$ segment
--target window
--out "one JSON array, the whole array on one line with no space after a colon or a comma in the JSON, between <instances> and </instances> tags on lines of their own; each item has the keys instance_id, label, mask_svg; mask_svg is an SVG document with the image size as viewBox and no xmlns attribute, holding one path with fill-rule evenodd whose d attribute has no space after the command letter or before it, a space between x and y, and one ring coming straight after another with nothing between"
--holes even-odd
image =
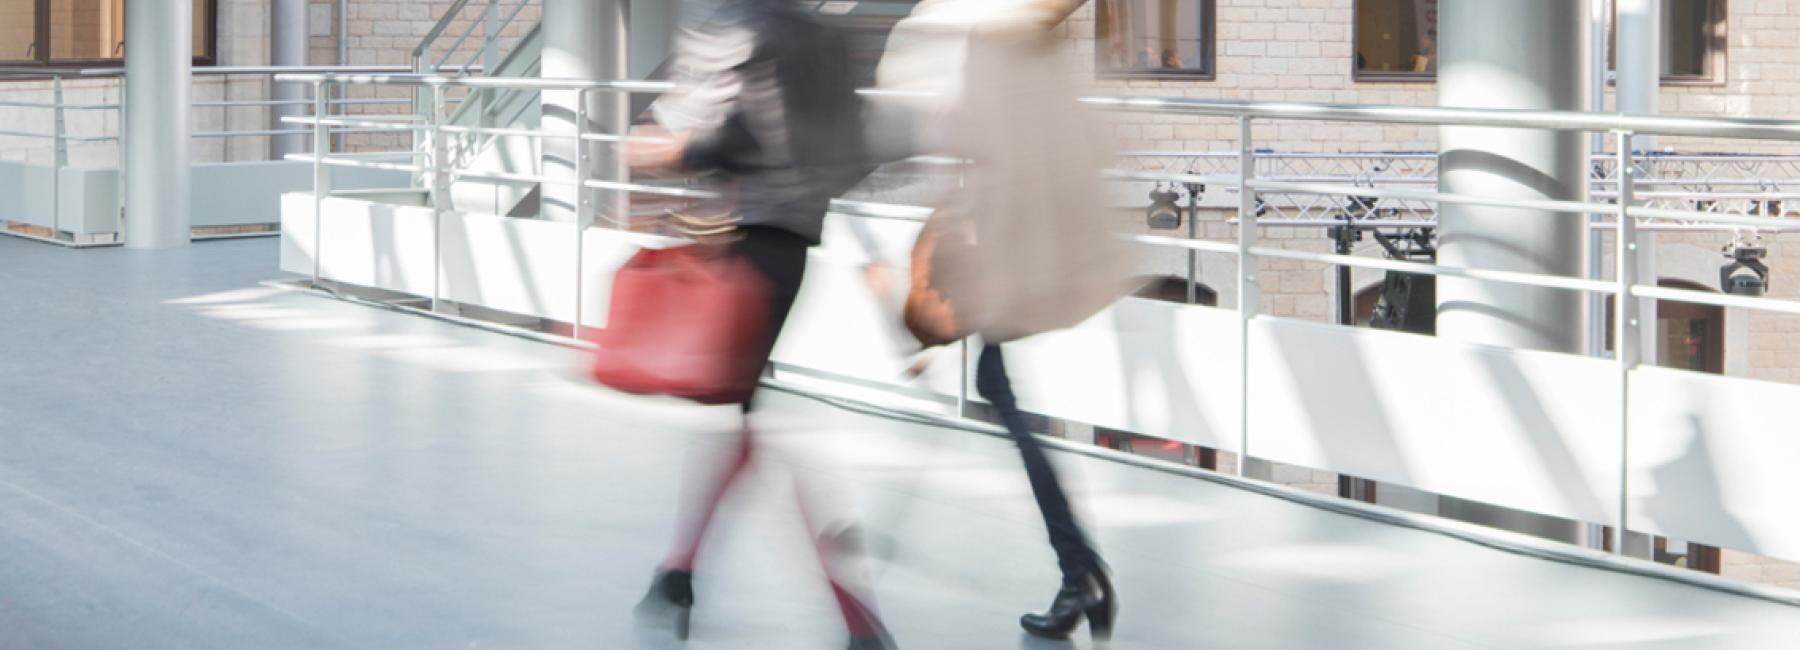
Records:
<instances>
[{"instance_id":1,"label":"window","mask_svg":"<svg viewBox=\"0 0 1800 650\"><path fill-rule=\"evenodd\" d=\"M12 65L58 65L117 62L123 59L125 48L125 0L0 0L0 61ZM217 0L190 0L193 4L194 19L193 44L196 63L211 63L215 58ZM172 1L168 0L141 0L149 2Z\"/></svg>"},{"instance_id":2,"label":"window","mask_svg":"<svg viewBox=\"0 0 1800 650\"><path fill-rule=\"evenodd\" d=\"M1709 82L1719 79L1722 70L1726 22L1724 0L1663 0L1662 15L1662 68L1661 79L1665 82ZM1616 21L1608 24L1608 38L1612 45L1607 50L1609 71L1616 71L1617 44ZM1616 17L1616 1L1608 3L1613 9L1608 15Z\"/></svg>"},{"instance_id":3,"label":"window","mask_svg":"<svg viewBox=\"0 0 1800 650\"><path fill-rule=\"evenodd\" d=\"M37 58L35 33L36 17L36 0L0 0L0 62L14 63L31 61Z\"/></svg>"},{"instance_id":4,"label":"window","mask_svg":"<svg viewBox=\"0 0 1800 650\"><path fill-rule=\"evenodd\" d=\"M1102 75L1168 76L1210 79L1214 74L1214 46L1215 0L1096 0L1096 66Z\"/></svg>"},{"instance_id":5,"label":"window","mask_svg":"<svg viewBox=\"0 0 1800 650\"><path fill-rule=\"evenodd\" d=\"M1437 42L1438 0L1357 0L1354 7L1355 76L1360 79L1390 79L1411 80L1429 78L1435 75L1437 64Z\"/></svg>"},{"instance_id":6,"label":"window","mask_svg":"<svg viewBox=\"0 0 1800 650\"><path fill-rule=\"evenodd\" d=\"M1702 82L1716 80L1715 70L1722 70L1720 58L1725 42L1725 23L1724 0L1663 0L1662 29L1662 81ZM1609 50L1616 58L1616 48Z\"/></svg>"}]
</instances>

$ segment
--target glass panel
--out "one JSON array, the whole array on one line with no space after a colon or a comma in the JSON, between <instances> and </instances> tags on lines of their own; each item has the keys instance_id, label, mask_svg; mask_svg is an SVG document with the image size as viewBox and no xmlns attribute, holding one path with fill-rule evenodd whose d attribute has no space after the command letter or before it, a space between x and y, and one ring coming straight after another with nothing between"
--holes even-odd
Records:
<instances>
[{"instance_id":1,"label":"glass panel","mask_svg":"<svg viewBox=\"0 0 1800 650\"><path fill-rule=\"evenodd\" d=\"M50 0L50 27L53 59L66 60L101 59L114 59L122 57L124 34L124 15L123 0Z\"/></svg>"},{"instance_id":2,"label":"glass panel","mask_svg":"<svg viewBox=\"0 0 1800 650\"><path fill-rule=\"evenodd\" d=\"M36 0L0 0L0 61L26 61L36 59L40 53L35 50Z\"/></svg>"},{"instance_id":3,"label":"glass panel","mask_svg":"<svg viewBox=\"0 0 1800 650\"><path fill-rule=\"evenodd\" d=\"M1435 74L1437 61L1436 41L1437 37L1438 0L1357 0L1355 22L1357 50L1355 64L1358 73L1385 75Z\"/></svg>"},{"instance_id":4,"label":"glass panel","mask_svg":"<svg viewBox=\"0 0 1800 650\"><path fill-rule=\"evenodd\" d=\"M1099 0L1096 5L1097 65L1105 73L1169 73L1206 74L1211 72L1212 49L1210 24L1212 20L1210 0Z\"/></svg>"},{"instance_id":5,"label":"glass panel","mask_svg":"<svg viewBox=\"0 0 1800 650\"><path fill-rule=\"evenodd\" d=\"M1665 0L1663 20L1664 54L1663 77L1710 77L1712 73L1709 53L1712 43L1714 23L1712 19L1711 0Z\"/></svg>"}]
</instances>

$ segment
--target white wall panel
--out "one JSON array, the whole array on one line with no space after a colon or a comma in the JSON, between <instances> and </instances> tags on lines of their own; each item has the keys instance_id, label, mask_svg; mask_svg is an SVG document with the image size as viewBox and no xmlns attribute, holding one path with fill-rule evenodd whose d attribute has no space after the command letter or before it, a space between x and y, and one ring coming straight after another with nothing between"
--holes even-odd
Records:
<instances>
[{"instance_id":1,"label":"white wall panel","mask_svg":"<svg viewBox=\"0 0 1800 650\"><path fill-rule=\"evenodd\" d=\"M1261 318L1252 322L1250 385L1251 454L1268 460L1335 471L1507 507L1594 522L1616 520L1620 449L1615 405L1617 397L1616 367L1604 360L1561 354L1493 348L1400 333Z\"/></svg>"},{"instance_id":2,"label":"white wall panel","mask_svg":"<svg viewBox=\"0 0 1800 650\"><path fill-rule=\"evenodd\" d=\"M1238 429L1237 318L1235 311L1128 298L1077 327L1008 343L1004 348L1009 373L1022 409L1055 417L1226 450L1240 448Z\"/></svg>"},{"instance_id":3,"label":"white wall panel","mask_svg":"<svg viewBox=\"0 0 1800 650\"><path fill-rule=\"evenodd\" d=\"M1633 373L1630 473L1630 528L1798 561L1800 557L1800 465L1800 435L1795 434L1795 423L1800 421L1800 386L1647 367Z\"/></svg>"},{"instance_id":4,"label":"white wall panel","mask_svg":"<svg viewBox=\"0 0 1800 650\"><path fill-rule=\"evenodd\" d=\"M576 273L576 234L573 224L450 212L442 221L442 299L518 314L567 322L574 318Z\"/></svg>"},{"instance_id":5,"label":"white wall panel","mask_svg":"<svg viewBox=\"0 0 1800 650\"><path fill-rule=\"evenodd\" d=\"M311 275L314 253L320 255L321 277L343 283L426 296L432 294L434 277L432 211L426 208L397 206L342 198L326 199L321 239L325 244L321 250L314 242L313 197L309 194L283 194L281 269L288 272Z\"/></svg>"}]
</instances>

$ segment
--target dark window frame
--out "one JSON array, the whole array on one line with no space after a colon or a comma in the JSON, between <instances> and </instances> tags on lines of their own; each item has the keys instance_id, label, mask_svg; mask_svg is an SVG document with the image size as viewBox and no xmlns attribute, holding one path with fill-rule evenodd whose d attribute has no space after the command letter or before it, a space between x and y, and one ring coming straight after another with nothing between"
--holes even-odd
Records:
<instances>
[{"instance_id":1,"label":"dark window frame","mask_svg":"<svg viewBox=\"0 0 1800 650\"><path fill-rule=\"evenodd\" d=\"M1699 75L1689 75L1660 73L1659 78L1660 85L1679 86L1719 86L1727 82L1730 25L1729 21L1728 0L1707 0L1709 9L1708 24L1717 28L1718 33L1705 41L1705 56L1707 72ZM1616 14L1616 0L1609 0L1606 53L1608 58L1606 67L1609 85L1616 83Z\"/></svg>"},{"instance_id":2,"label":"dark window frame","mask_svg":"<svg viewBox=\"0 0 1800 650\"><path fill-rule=\"evenodd\" d=\"M1670 86L1714 86L1726 84L1729 67L1729 21L1728 0L1709 0L1709 23L1721 31L1706 42L1707 73L1702 75L1661 74L1659 83ZM1436 83L1437 72L1366 72L1357 68L1354 58L1360 50L1360 33L1356 21L1362 0L1353 0L1350 29L1352 36L1351 62L1352 80L1357 82L1422 83ZM1608 12L1608 74L1617 71L1612 59L1617 50L1610 41L1615 38L1614 26L1610 24L1616 14L1616 9Z\"/></svg>"},{"instance_id":3,"label":"dark window frame","mask_svg":"<svg viewBox=\"0 0 1800 650\"><path fill-rule=\"evenodd\" d=\"M1217 0L1180 0L1184 2L1201 3L1203 18L1200 33L1204 67L1198 68L1139 70L1113 70L1102 64L1108 41L1100 32L1103 22L1098 14L1105 9L1100 1L1094 3L1095 18L1094 23L1095 46L1094 58L1096 78L1106 80L1160 80L1183 81L1215 81L1218 75L1218 23Z\"/></svg>"},{"instance_id":4,"label":"dark window frame","mask_svg":"<svg viewBox=\"0 0 1800 650\"><path fill-rule=\"evenodd\" d=\"M34 43L31 48L33 57L29 59L0 59L0 66L27 68L59 68L93 66L117 66L123 64L124 58L52 58L54 50L51 25L51 0L34 0ZM219 0L205 0L203 5L208 18L201 23L205 31L202 42L207 53L193 57L194 66L213 66L218 64L219 27ZM158 2L167 0L136 0Z\"/></svg>"},{"instance_id":5,"label":"dark window frame","mask_svg":"<svg viewBox=\"0 0 1800 650\"><path fill-rule=\"evenodd\" d=\"M1418 83L1436 83L1437 72L1362 71L1356 64L1356 58L1361 51L1361 35L1358 18L1363 0L1353 0L1349 28L1351 35L1351 74L1353 82Z\"/></svg>"}]
</instances>

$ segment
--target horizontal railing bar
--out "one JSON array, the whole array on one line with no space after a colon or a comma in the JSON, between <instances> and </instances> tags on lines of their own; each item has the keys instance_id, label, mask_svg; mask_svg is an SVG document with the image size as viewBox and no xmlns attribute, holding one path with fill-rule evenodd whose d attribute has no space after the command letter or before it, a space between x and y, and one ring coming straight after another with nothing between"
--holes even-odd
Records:
<instances>
[{"instance_id":1,"label":"horizontal railing bar","mask_svg":"<svg viewBox=\"0 0 1800 650\"><path fill-rule=\"evenodd\" d=\"M1123 180L1165 182L1196 183L1206 185L1237 187L1240 179L1234 174L1205 175L1195 174L1108 169L1101 172L1103 177L1112 180Z\"/></svg>"},{"instance_id":2,"label":"horizontal railing bar","mask_svg":"<svg viewBox=\"0 0 1800 650\"><path fill-rule=\"evenodd\" d=\"M47 103L47 101L0 101L0 106L7 106L7 108L56 108L56 103ZM63 110L113 110L119 108L119 104L63 104Z\"/></svg>"},{"instance_id":3,"label":"horizontal railing bar","mask_svg":"<svg viewBox=\"0 0 1800 650\"><path fill-rule=\"evenodd\" d=\"M486 88L506 88L536 90L604 90L634 93L664 93L675 88L673 83L646 81L604 81L565 79L538 79L483 77L448 77L439 75L398 74L376 75L352 74L283 74L276 76L276 81L286 83L336 83L340 84Z\"/></svg>"},{"instance_id":4,"label":"horizontal railing bar","mask_svg":"<svg viewBox=\"0 0 1800 650\"><path fill-rule=\"evenodd\" d=\"M57 137L52 134L46 134L18 131L0 130L0 136L26 138L49 139L54 139Z\"/></svg>"},{"instance_id":5,"label":"horizontal railing bar","mask_svg":"<svg viewBox=\"0 0 1800 650\"><path fill-rule=\"evenodd\" d=\"M830 204L830 211L841 215L854 217L922 222L928 219L933 213L934 209L918 206L833 199Z\"/></svg>"},{"instance_id":6,"label":"horizontal railing bar","mask_svg":"<svg viewBox=\"0 0 1800 650\"><path fill-rule=\"evenodd\" d=\"M1581 112L1348 104L1311 104L1246 100L1205 100L1171 97L1085 97L1080 101L1103 109L1136 112L1291 120L1509 128L1586 132L1627 132L1645 134L1790 141L1800 140L1800 121L1768 119L1592 113Z\"/></svg>"},{"instance_id":7,"label":"horizontal railing bar","mask_svg":"<svg viewBox=\"0 0 1800 650\"><path fill-rule=\"evenodd\" d=\"M614 191L620 191L667 196L681 198L706 199L717 199L723 197L719 192L708 190L701 190L663 186L637 184L598 180L589 180L582 184L587 188Z\"/></svg>"},{"instance_id":8,"label":"horizontal railing bar","mask_svg":"<svg viewBox=\"0 0 1800 650\"><path fill-rule=\"evenodd\" d=\"M1154 246L1182 248L1205 252L1233 255L1237 255L1239 251L1235 244L1207 240L1189 239L1149 235L1126 234L1118 237L1128 242Z\"/></svg>"},{"instance_id":9,"label":"horizontal railing bar","mask_svg":"<svg viewBox=\"0 0 1800 650\"><path fill-rule=\"evenodd\" d=\"M1616 294L1619 288L1615 283L1597 280L1548 276L1517 272L1447 267L1429 264L1341 255L1258 247L1250 249L1253 256L1391 271L1414 273L1537 287L1607 294Z\"/></svg>"},{"instance_id":10,"label":"horizontal railing bar","mask_svg":"<svg viewBox=\"0 0 1800 650\"><path fill-rule=\"evenodd\" d=\"M580 139L584 141L616 143L663 144L673 143L672 139L647 136L622 136L610 134L590 134L582 134Z\"/></svg>"},{"instance_id":11,"label":"horizontal railing bar","mask_svg":"<svg viewBox=\"0 0 1800 650\"><path fill-rule=\"evenodd\" d=\"M567 140L576 140L577 136L571 133L553 133L545 131L528 129L488 127L477 127L445 125L438 128L443 132L454 134L487 135L503 137L520 137Z\"/></svg>"},{"instance_id":12,"label":"horizontal railing bar","mask_svg":"<svg viewBox=\"0 0 1800 650\"><path fill-rule=\"evenodd\" d=\"M414 73L413 67L396 65L340 66L334 65L318 65L314 66L194 66L191 73L196 77L217 76L344 73L349 74ZM121 78L126 70L122 67L57 68L52 67L0 67L0 77L43 78ZM461 70L462 66L447 66L441 69L445 71ZM469 71L484 71L483 66L469 66Z\"/></svg>"},{"instance_id":13,"label":"horizontal railing bar","mask_svg":"<svg viewBox=\"0 0 1800 650\"><path fill-rule=\"evenodd\" d=\"M589 180L579 184L592 189L659 195L683 198L708 199L720 198L720 194L713 191L597 180ZM449 173L453 180L464 180L503 184L541 184L565 187L570 187L578 185L574 180L556 179L535 175L494 172L473 172L453 171Z\"/></svg>"},{"instance_id":14,"label":"horizontal railing bar","mask_svg":"<svg viewBox=\"0 0 1800 650\"><path fill-rule=\"evenodd\" d=\"M1740 308L1800 315L1800 302L1762 297L1741 296L1692 290L1634 285L1631 290L1632 295L1647 299L1666 300L1702 304L1728 308Z\"/></svg>"},{"instance_id":15,"label":"horizontal railing bar","mask_svg":"<svg viewBox=\"0 0 1800 650\"><path fill-rule=\"evenodd\" d=\"M232 100L228 101L216 101L194 102L192 106L199 107L279 106L300 105L310 106L316 103L312 100ZM404 105L411 104L410 100L400 99L340 99L327 102L333 105Z\"/></svg>"},{"instance_id":16,"label":"horizontal railing bar","mask_svg":"<svg viewBox=\"0 0 1800 650\"><path fill-rule=\"evenodd\" d=\"M220 138L243 137L259 137L309 134L313 131L300 129L272 129L270 130L229 131L195 132L190 135L194 138Z\"/></svg>"},{"instance_id":17,"label":"horizontal railing bar","mask_svg":"<svg viewBox=\"0 0 1800 650\"><path fill-rule=\"evenodd\" d=\"M388 151L366 152L348 152L338 151L330 153L330 157L359 158L380 158L387 157L398 158L402 157L411 158L426 157L430 155L428 152L412 151Z\"/></svg>"},{"instance_id":18,"label":"horizontal railing bar","mask_svg":"<svg viewBox=\"0 0 1800 650\"><path fill-rule=\"evenodd\" d=\"M331 166L422 173L429 171L427 167L415 165L407 165L354 160L332 156L328 156L321 161L317 157L310 154L289 154L284 156L284 160L291 161L309 162Z\"/></svg>"},{"instance_id":19,"label":"horizontal railing bar","mask_svg":"<svg viewBox=\"0 0 1800 650\"><path fill-rule=\"evenodd\" d=\"M280 119L281 123L312 126L323 125L330 127L350 127L396 131L414 131L430 129L429 125L415 118L376 119L372 118L355 119L351 118L329 118L319 119L311 117L285 116Z\"/></svg>"}]
</instances>

